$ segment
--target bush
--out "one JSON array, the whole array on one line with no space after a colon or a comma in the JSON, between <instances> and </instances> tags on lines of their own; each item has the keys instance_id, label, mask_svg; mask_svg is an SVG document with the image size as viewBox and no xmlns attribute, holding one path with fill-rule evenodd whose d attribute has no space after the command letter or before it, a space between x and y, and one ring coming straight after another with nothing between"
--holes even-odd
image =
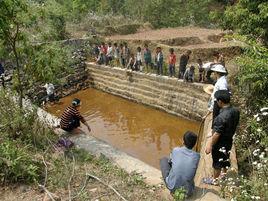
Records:
<instances>
[{"instance_id":1,"label":"bush","mask_svg":"<svg viewBox=\"0 0 268 201\"><path fill-rule=\"evenodd\" d=\"M0 131L1 135L0 154L0 174L1 182L9 183L20 182L28 183L37 182L44 176L42 175L43 165L42 160L40 160L40 153L50 148L56 136L51 130L43 125L37 118L36 110L32 110L20 108L12 95L5 92L6 91L0 91Z\"/></svg>"},{"instance_id":2,"label":"bush","mask_svg":"<svg viewBox=\"0 0 268 201\"><path fill-rule=\"evenodd\" d=\"M48 145L50 145L50 140L52 141L56 137L54 133L41 122L38 119L37 115L36 110L32 110L21 108L17 105L16 101L11 98L11 94L6 94L2 91L0 94L0 113L1 125L0 129L2 140L11 140L16 139L20 141L24 145L32 145L34 149L39 150L43 150L47 149Z\"/></svg>"},{"instance_id":3,"label":"bush","mask_svg":"<svg viewBox=\"0 0 268 201\"><path fill-rule=\"evenodd\" d=\"M268 200L268 183L267 179L268 175L268 124L268 76L268 65L267 61L268 55L268 49L253 41L247 41L247 45L244 50L244 54L236 60L240 70L237 77L238 81L238 89L234 95L236 98L236 102L240 105L241 115L240 127L234 139L234 142L236 146L237 157L239 169L239 175L227 177L223 184L224 195L232 197L232 200L242 201L259 200Z\"/></svg>"},{"instance_id":4,"label":"bush","mask_svg":"<svg viewBox=\"0 0 268 201\"><path fill-rule=\"evenodd\" d=\"M24 182L29 183L37 181L40 177L39 175L40 175L41 166L40 162L34 160L29 150L29 146L21 147L17 145L19 144L15 141L6 141L0 144L0 175L1 181L2 183L17 182Z\"/></svg>"}]
</instances>

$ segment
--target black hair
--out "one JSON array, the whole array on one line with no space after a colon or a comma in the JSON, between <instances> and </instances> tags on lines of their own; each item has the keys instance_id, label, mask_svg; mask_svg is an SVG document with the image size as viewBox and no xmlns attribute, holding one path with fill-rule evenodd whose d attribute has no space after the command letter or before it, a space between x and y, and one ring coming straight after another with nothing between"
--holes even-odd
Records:
<instances>
[{"instance_id":1,"label":"black hair","mask_svg":"<svg viewBox=\"0 0 268 201\"><path fill-rule=\"evenodd\" d=\"M81 102L80 99L76 98L74 98L72 102L72 106L76 106L75 107L81 104L79 103Z\"/></svg>"},{"instance_id":2,"label":"black hair","mask_svg":"<svg viewBox=\"0 0 268 201\"><path fill-rule=\"evenodd\" d=\"M172 48L170 48L169 51L170 53L174 53L174 49Z\"/></svg>"},{"instance_id":3,"label":"black hair","mask_svg":"<svg viewBox=\"0 0 268 201\"><path fill-rule=\"evenodd\" d=\"M141 51L141 47L139 45L137 48L137 51Z\"/></svg>"},{"instance_id":4,"label":"black hair","mask_svg":"<svg viewBox=\"0 0 268 201\"><path fill-rule=\"evenodd\" d=\"M227 90L218 90L220 91L216 91L214 95L217 101L219 101L219 100L226 104L230 103L231 95L229 91Z\"/></svg>"},{"instance_id":5,"label":"black hair","mask_svg":"<svg viewBox=\"0 0 268 201\"><path fill-rule=\"evenodd\" d=\"M218 51L214 51L213 54L214 57L219 57L220 53Z\"/></svg>"},{"instance_id":6,"label":"black hair","mask_svg":"<svg viewBox=\"0 0 268 201\"><path fill-rule=\"evenodd\" d=\"M183 137L184 144L188 149L192 149L195 145L197 141L197 135L191 131L187 131L187 133L186 131Z\"/></svg>"}]
</instances>

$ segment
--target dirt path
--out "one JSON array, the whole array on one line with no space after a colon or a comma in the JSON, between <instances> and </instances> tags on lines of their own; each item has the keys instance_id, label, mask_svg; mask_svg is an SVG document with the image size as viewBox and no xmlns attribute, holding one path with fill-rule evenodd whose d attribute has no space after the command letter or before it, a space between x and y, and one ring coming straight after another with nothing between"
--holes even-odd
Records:
<instances>
[{"instance_id":1,"label":"dirt path","mask_svg":"<svg viewBox=\"0 0 268 201\"><path fill-rule=\"evenodd\" d=\"M210 35L217 35L223 33L223 31L219 29L209 29L194 27L181 27L179 28L166 28L155 30L146 31L133 34L125 35L116 35L108 37L107 38L107 39L114 40L121 40L119 39L126 40L161 40L174 38L179 37L196 37L205 38L209 36Z\"/></svg>"}]
</instances>

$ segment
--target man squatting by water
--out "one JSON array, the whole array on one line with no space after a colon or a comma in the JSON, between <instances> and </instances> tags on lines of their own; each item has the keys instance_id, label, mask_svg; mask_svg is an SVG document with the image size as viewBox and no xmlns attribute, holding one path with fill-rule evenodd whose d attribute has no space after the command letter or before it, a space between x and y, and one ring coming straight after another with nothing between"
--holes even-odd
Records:
<instances>
[{"instance_id":1,"label":"man squatting by water","mask_svg":"<svg viewBox=\"0 0 268 201\"><path fill-rule=\"evenodd\" d=\"M80 114L79 109L81 105L81 101L79 99L75 98L74 98L70 106L67 107L64 111L61 117L60 123L60 127L64 130L68 132L72 132L76 133L80 132L76 129L80 126L80 121L87 127L89 132L92 130L82 115Z\"/></svg>"},{"instance_id":2,"label":"man squatting by water","mask_svg":"<svg viewBox=\"0 0 268 201\"><path fill-rule=\"evenodd\" d=\"M185 188L187 196L192 195L195 186L194 183L194 179L200 158L200 154L192 150L195 145L197 141L197 135L191 131L187 131L183 137L183 142L184 146L180 147L175 147L172 151L169 158L165 157L160 160L160 166L163 178L167 188L173 193L179 188Z\"/></svg>"}]
</instances>

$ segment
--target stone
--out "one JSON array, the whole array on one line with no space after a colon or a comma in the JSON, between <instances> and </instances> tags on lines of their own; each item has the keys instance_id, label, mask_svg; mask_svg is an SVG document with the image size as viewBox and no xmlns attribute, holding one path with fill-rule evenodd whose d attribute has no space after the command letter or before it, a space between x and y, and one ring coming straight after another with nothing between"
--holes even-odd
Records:
<instances>
[{"instance_id":1,"label":"stone","mask_svg":"<svg viewBox=\"0 0 268 201\"><path fill-rule=\"evenodd\" d=\"M42 201L52 201L52 200L48 195L46 192ZM54 200L56 201L60 201L62 199L60 197L54 194L52 194Z\"/></svg>"},{"instance_id":2,"label":"stone","mask_svg":"<svg viewBox=\"0 0 268 201\"><path fill-rule=\"evenodd\" d=\"M99 189L97 188L93 188L89 190L90 192L94 193Z\"/></svg>"}]
</instances>

